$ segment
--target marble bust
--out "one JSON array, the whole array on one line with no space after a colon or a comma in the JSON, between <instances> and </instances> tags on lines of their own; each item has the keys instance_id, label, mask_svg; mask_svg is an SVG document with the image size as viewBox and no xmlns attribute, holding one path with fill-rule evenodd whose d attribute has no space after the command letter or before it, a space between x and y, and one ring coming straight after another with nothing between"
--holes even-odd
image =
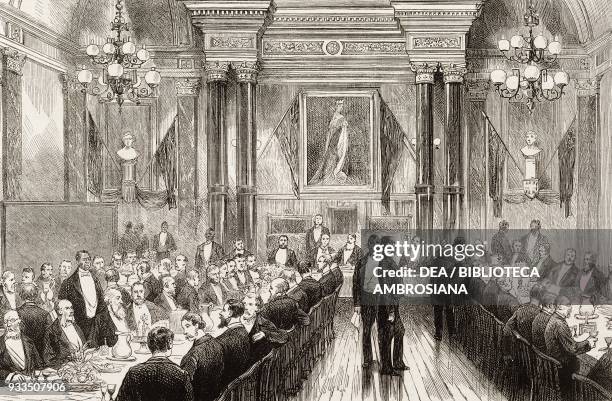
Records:
<instances>
[{"instance_id":1,"label":"marble bust","mask_svg":"<svg viewBox=\"0 0 612 401\"><path fill-rule=\"evenodd\" d=\"M525 140L527 145L522 148L521 151L525 159L525 179L533 179L537 178L537 161L542 151L536 144L537 136L534 131L528 131L525 135Z\"/></svg>"},{"instance_id":2,"label":"marble bust","mask_svg":"<svg viewBox=\"0 0 612 401\"><path fill-rule=\"evenodd\" d=\"M133 160L137 158L140 154L132 147L134 140L134 136L130 132L126 132L123 136L122 139L124 147L117 151L117 155L123 160Z\"/></svg>"},{"instance_id":3,"label":"marble bust","mask_svg":"<svg viewBox=\"0 0 612 401\"><path fill-rule=\"evenodd\" d=\"M125 203L132 203L136 198L136 163L140 153L132 147L134 141L134 137L130 132L126 132L122 138L124 146L123 148L117 151L117 156L121 159L122 175L122 197Z\"/></svg>"}]
</instances>

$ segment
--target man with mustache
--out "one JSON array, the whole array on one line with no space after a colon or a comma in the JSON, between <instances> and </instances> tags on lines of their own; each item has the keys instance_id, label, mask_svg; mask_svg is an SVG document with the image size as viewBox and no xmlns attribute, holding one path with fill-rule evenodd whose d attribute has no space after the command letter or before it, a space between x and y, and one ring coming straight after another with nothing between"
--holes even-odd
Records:
<instances>
[{"instance_id":1,"label":"man with mustache","mask_svg":"<svg viewBox=\"0 0 612 401\"><path fill-rule=\"evenodd\" d=\"M574 284L577 295L584 297L594 297L597 299L602 296L603 291L607 278L596 268L596 254L592 252L586 252L584 256L584 263L582 268L575 280Z\"/></svg>"},{"instance_id":2,"label":"man with mustache","mask_svg":"<svg viewBox=\"0 0 612 401\"><path fill-rule=\"evenodd\" d=\"M10 310L16 310L20 306L22 302L18 295L16 291L17 286L14 273L10 271L5 271L2 275L2 292L0 302L0 314L4 315L3 314Z\"/></svg>"},{"instance_id":3,"label":"man with mustache","mask_svg":"<svg viewBox=\"0 0 612 401\"><path fill-rule=\"evenodd\" d=\"M311 252L310 258L312 265L316 266L318 261L321 256L324 256L327 260L331 260L335 254L335 250L329 245L330 239L330 235L325 233L321 235L320 241L320 245Z\"/></svg>"},{"instance_id":4,"label":"man with mustache","mask_svg":"<svg viewBox=\"0 0 612 401\"><path fill-rule=\"evenodd\" d=\"M261 316L272 322L277 327L284 330L289 330L295 326L306 326L310 324L310 316L299 308L297 301L287 296L289 285L285 279L281 278L275 278L270 285L270 301L261 309Z\"/></svg>"},{"instance_id":5,"label":"man with mustache","mask_svg":"<svg viewBox=\"0 0 612 401\"><path fill-rule=\"evenodd\" d=\"M89 252L85 250L81 250L76 253L75 257L77 264L77 269L72 275L62 282L58 296L59 299L68 299L72 304L74 309L75 319L77 323L87 338L89 336L95 317L100 314L105 310L103 291L99 282L95 276L91 274L91 260Z\"/></svg>"},{"instance_id":6,"label":"man with mustache","mask_svg":"<svg viewBox=\"0 0 612 401\"><path fill-rule=\"evenodd\" d=\"M265 357L274 348L288 341L288 335L286 331L277 328L273 323L266 319L259 313L263 305L263 301L257 292L248 292L242 301L245 306L245 311L241 317L241 321L251 338L251 362L252 364Z\"/></svg>"},{"instance_id":7,"label":"man with mustache","mask_svg":"<svg viewBox=\"0 0 612 401\"><path fill-rule=\"evenodd\" d=\"M221 343L209 334L205 334L205 329L212 329L212 327L207 327L201 316L195 313L188 312L182 317L181 324L186 339L194 342L189 351L185 354L181 361L180 367L188 373L192 383L194 394L194 399L201 401L213 401L219 394L221 390L220 383L224 369L223 350Z\"/></svg>"},{"instance_id":8,"label":"man with mustache","mask_svg":"<svg viewBox=\"0 0 612 401\"><path fill-rule=\"evenodd\" d=\"M272 250L268 255L268 263L286 267L291 268L297 268L298 261L295 252L291 249L288 248L288 235L280 235L278 239L278 247Z\"/></svg>"},{"instance_id":9,"label":"man with mustache","mask_svg":"<svg viewBox=\"0 0 612 401\"><path fill-rule=\"evenodd\" d=\"M53 264L46 262L40 266L40 273L35 282L39 291L39 295L37 299L37 303L48 312L55 314L54 307L55 309L56 296L59 288L53 275Z\"/></svg>"},{"instance_id":10,"label":"man with mustache","mask_svg":"<svg viewBox=\"0 0 612 401\"><path fill-rule=\"evenodd\" d=\"M178 309L177 307L177 303L175 299L176 289L174 278L167 276L162 279L163 289L161 294L155 299L154 303L160 308L165 311L168 315L172 312Z\"/></svg>"},{"instance_id":11,"label":"man with mustache","mask_svg":"<svg viewBox=\"0 0 612 401\"><path fill-rule=\"evenodd\" d=\"M155 299L161 294L163 290L162 277L171 274L169 272L171 263L169 259L164 259L159 262L153 267L149 264L145 266L150 270L145 270L144 272L147 277L143 280L145 291L145 298L150 301L155 302Z\"/></svg>"},{"instance_id":12,"label":"man with mustache","mask_svg":"<svg viewBox=\"0 0 612 401\"><path fill-rule=\"evenodd\" d=\"M538 250L541 245L546 244L550 244L548 238L541 233L541 224L540 220L535 219L530 222L530 226L529 233L521 238L522 250L523 254L527 257L527 262L532 264L537 263L538 255Z\"/></svg>"},{"instance_id":13,"label":"man with mustache","mask_svg":"<svg viewBox=\"0 0 612 401\"><path fill-rule=\"evenodd\" d=\"M244 256L240 255L234 258L235 266L236 264L235 276L238 287L241 292L244 293L249 292L247 291L255 285L251 276L247 271L246 260Z\"/></svg>"},{"instance_id":14,"label":"man with mustache","mask_svg":"<svg viewBox=\"0 0 612 401\"><path fill-rule=\"evenodd\" d=\"M208 272L208 268L210 265L214 265L222 261L225 257L223 247L218 243L214 241L215 233L213 229L209 228L205 234L205 242L198 246L196 252L194 269L198 271L205 280L207 280Z\"/></svg>"},{"instance_id":15,"label":"man with mustache","mask_svg":"<svg viewBox=\"0 0 612 401\"><path fill-rule=\"evenodd\" d=\"M48 337L47 341L50 353L47 363L54 368L58 368L70 360L73 353L77 350L86 347L86 339L82 331L75 322L74 317L74 311L71 303L67 300L59 300L57 308L58 317L51 325L48 330Z\"/></svg>"},{"instance_id":16,"label":"man with mustache","mask_svg":"<svg viewBox=\"0 0 612 401\"><path fill-rule=\"evenodd\" d=\"M183 309L196 313L199 311L199 304L198 290L200 281L199 278L199 274L197 270L192 270L187 273L187 282L178 293L178 296L176 297L178 305Z\"/></svg>"},{"instance_id":17,"label":"man with mustache","mask_svg":"<svg viewBox=\"0 0 612 401\"><path fill-rule=\"evenodd\" d=\"M250 337L246 329L242 323L241 318L245 310L244 303L235 299L229 299L225 304L220 314L219 328L225 328L225 331L216 338L221 345L223 350L223 355L224 368L220 382L221 386L225 387L249 368L251 360L250 356L251 350Z\"/></svg>"},{"instance_id":18,"label":"man with mustache","mask_svg":"<svg viewBox=\"0 0 612 401\"><path fill-rule=\"evenodd\" d=\"M12 381L22 381L33 374L34 370L43 368L44 363L31 339L21 333L21 321L17 312L13 310L10 310L4 314L3 319L5 334L0 339L0 380L7 382Z\"/></svg>"},{"instance_id":19,"label":"man with mustache","mask_svg":"<svg viewBox=\"0 0 612 401\"><path fill-rule=\"evenodd\" d=\"M148 327L160 320L168 319L169 316L152 302L145 299L144 292L145 294L144 285L140 282L135 282L131 288L131 295L133 302L126 309L126 320L128 327L131 331L138 331L140 326L145 328Z\"/></svg>"},{"instance_id":20,"label":"man with mustache","mask_svg":"<svg viewBox=\"0 0 612 401\"><path fill-rule=\"evenodd\" d=\"M213 306L217 308L222 308L225 302L228 298L228 293L226 288L220 283L220 269L212 264L208 269L208 282L200 287L198 291L199 301L202 304Z\"/></svg>"},{"instance_id":21,"label":"man with mustache","mask_svg":"<svg viewBox=\"0 0 612 401\"><path fill-rule=\"evenodd\" d=\"M103 311L96 316L89 338L89 342L94 346L98 347L104 345L113 347L116 343L118 338L116 334L118 332L126 333L130 331L126 319L126 311L123 305L121 294L117 289L112 288L108 288L104 295L104 300L106 307Z\"/></svg>"},{"instance_id":22,"label":"man with mustache","mask_svg":"<svg viewBox=\"0 0 612 401\"><path fill-rule=\"evenodd\" d=\"M19 316L22 321L22 327L23 333L33 341L38 351L40 356L44 358L46 345L45 336L46 329L53 322L48 312L36 304L38 290L34 283L27 283L22 285L19 291L19 295L24 302L17 310Z\"/></svg>"}]
</instances>

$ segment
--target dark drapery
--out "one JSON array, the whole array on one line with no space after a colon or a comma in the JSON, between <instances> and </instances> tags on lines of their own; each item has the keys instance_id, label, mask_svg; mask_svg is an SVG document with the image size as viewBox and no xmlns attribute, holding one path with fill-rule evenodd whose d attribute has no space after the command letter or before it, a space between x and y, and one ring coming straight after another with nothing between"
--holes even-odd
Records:
<instances>
[{"instance_id":1,"label":"dark drapery","mask_svg":"<svg viewBox=\"0 0 612 401\"><path fill-rule=\"evenodd\" d=\"M292 182L292 189L295 195L299 198L298 173L298 142L300 113L299 108L299 99L296 97L275 131L275 135L278 140L279 144L290 170Z\"/></svg>"},{"instance_id":2,"label":"dark drapery","mask_svg":"<svg viewBox=\"0 0 612 401\"><path fill-rule=\"evenodd\" d=\"M404 139L404 133L402 129L391 110L385 102L381 100L381 117L380 115L381 126L380 130L381 156L382 204L386 211L390 212L390 202L391 188L394 176L399 164L401 158Z\"/></svg>"},{"instance_id":3,"label":"dark drapery","mask_svg":"<svg viewBox=\"0 0 612 401\"><path fill-rule=\"evenodd\" d=\"M502 139L491 124L488 118L485 115L485 137L488 143L488 173L489 195L493 202L493 211L496 218L502 217L503 197L503 175L507 151Z\"/></svg>"},{"instance_id":4,"label":"dark drapery","mask_svg":"<svg viewBox=\"0 0 612 401\"><path fill-rule=\"evenodd\" d=\"M98 128L90 112L87 112L88 140L87 160L88 166L88 171L87 188L89 192L98 197L101 195L103 187L102 174L102 155L103 145Z\"/></svg>"},{"instance_id":5,"label":"dark drapery","mask_svg":"<svg viewBox=\"0 0 612 401\"><path fill-rule=\"evenodd\" d=\"M565 206L565 218L569 217L571 214L571 199L573 194L574 176L574 171L576 155L576 136L575 131L576 119L574 119L560 144L558 149L559 167L559 198L561 207Z\"/></svg>"},{"instance_id":6,"label":"dark drapery","mask_svg":"<svg viewBox=\"0 0 612 401\"><path fill-rule=\"evenodd\" d=\"M177 118L176 116L154 156L155 162L159 172L163 178L165 183L168 208L172 209L177 207L176 201L177 183L177 159L176 122Z\"/></svg>"}]
</instances>

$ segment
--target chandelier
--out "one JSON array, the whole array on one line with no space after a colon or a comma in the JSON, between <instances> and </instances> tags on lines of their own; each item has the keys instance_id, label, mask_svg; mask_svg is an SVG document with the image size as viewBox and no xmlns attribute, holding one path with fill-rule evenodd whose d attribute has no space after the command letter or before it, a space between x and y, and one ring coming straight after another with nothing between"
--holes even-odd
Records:
<instances>
[{"instance_id":1,"label":"chandelier","mask_svg":"<svg viewBox=\"0 0 612 401\"><path fill-rule=\"evenodd\" d=\"M162 78L154 66L144 74L144 84L138 73L139 68L151 58L149 52L144 46L138 50L133 42L124 34L130 30L122 14L123 6L123 0L117 0L115 17L111 23L111 30L115 33L114 37L108 37L106 42L101 48L92 42L85 50L93 66L101 66L101 74L93 84L94 78L93 74L85 65L77 74L77 78L83 87L82 91L99 97L101 102L109 102L116 101L120 107L126 99L139 105L141 99L156 96L156 89Z\"/></svg>"},{"instance_id":2,"label":"chandelier","mask_svg":"<svg viewBox=\"0 0 612 401\"><path fill-rule=\"evenodd\" d=\"M490 78L497 92L502 98L513 99L526 102L530 112L534 110L535 102L541 102L545 100L553 101L561 98L564 93L564 87L569 83L569 75L563 71L559 71L551 75L548 70L549 66L556 61L558 56L561 52L561 45L557 36L550 42L542 34L535 36L533 32L540 22L540 18L533 5L533 1L529 0L528 10L524 15L524 24L529 30L528 37L521 34L514 35L509 41L503 37L498 43L498 48L505 58L512 61L527 65L522 73L518 68L512 68L512 73L508 74L503 70L497 69L491 72Z\"/></svg>"}]
</instances>

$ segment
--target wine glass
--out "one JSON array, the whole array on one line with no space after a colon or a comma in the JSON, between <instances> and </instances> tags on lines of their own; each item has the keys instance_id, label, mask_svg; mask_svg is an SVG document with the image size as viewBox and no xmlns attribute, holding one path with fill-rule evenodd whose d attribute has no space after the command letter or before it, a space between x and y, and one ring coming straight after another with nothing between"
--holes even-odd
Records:
<instances>
[{"instance_id":1,"label":"wine glass","mask_svg":"<svg viewBox=\"0 0 612 401\"><path fill-rule=\"evenodd\" d=\"M108 383L107 388L109 395L109 399L112 401L113 397L113 395L116 389L116 385L114 384L109 384Z\"/></svg>"},{"instance_id":2,"label":"wine glass","mask_svg":"<svg viewBox=\"0 0 612 401\"><path fill-rule=\"evenodd\" d=\"M102 382L100 386L100 390L102 397L101 396L101 401L105 401L106 399L107 390L107 386L106 383Z\"/></svg>"}]
</instances>

